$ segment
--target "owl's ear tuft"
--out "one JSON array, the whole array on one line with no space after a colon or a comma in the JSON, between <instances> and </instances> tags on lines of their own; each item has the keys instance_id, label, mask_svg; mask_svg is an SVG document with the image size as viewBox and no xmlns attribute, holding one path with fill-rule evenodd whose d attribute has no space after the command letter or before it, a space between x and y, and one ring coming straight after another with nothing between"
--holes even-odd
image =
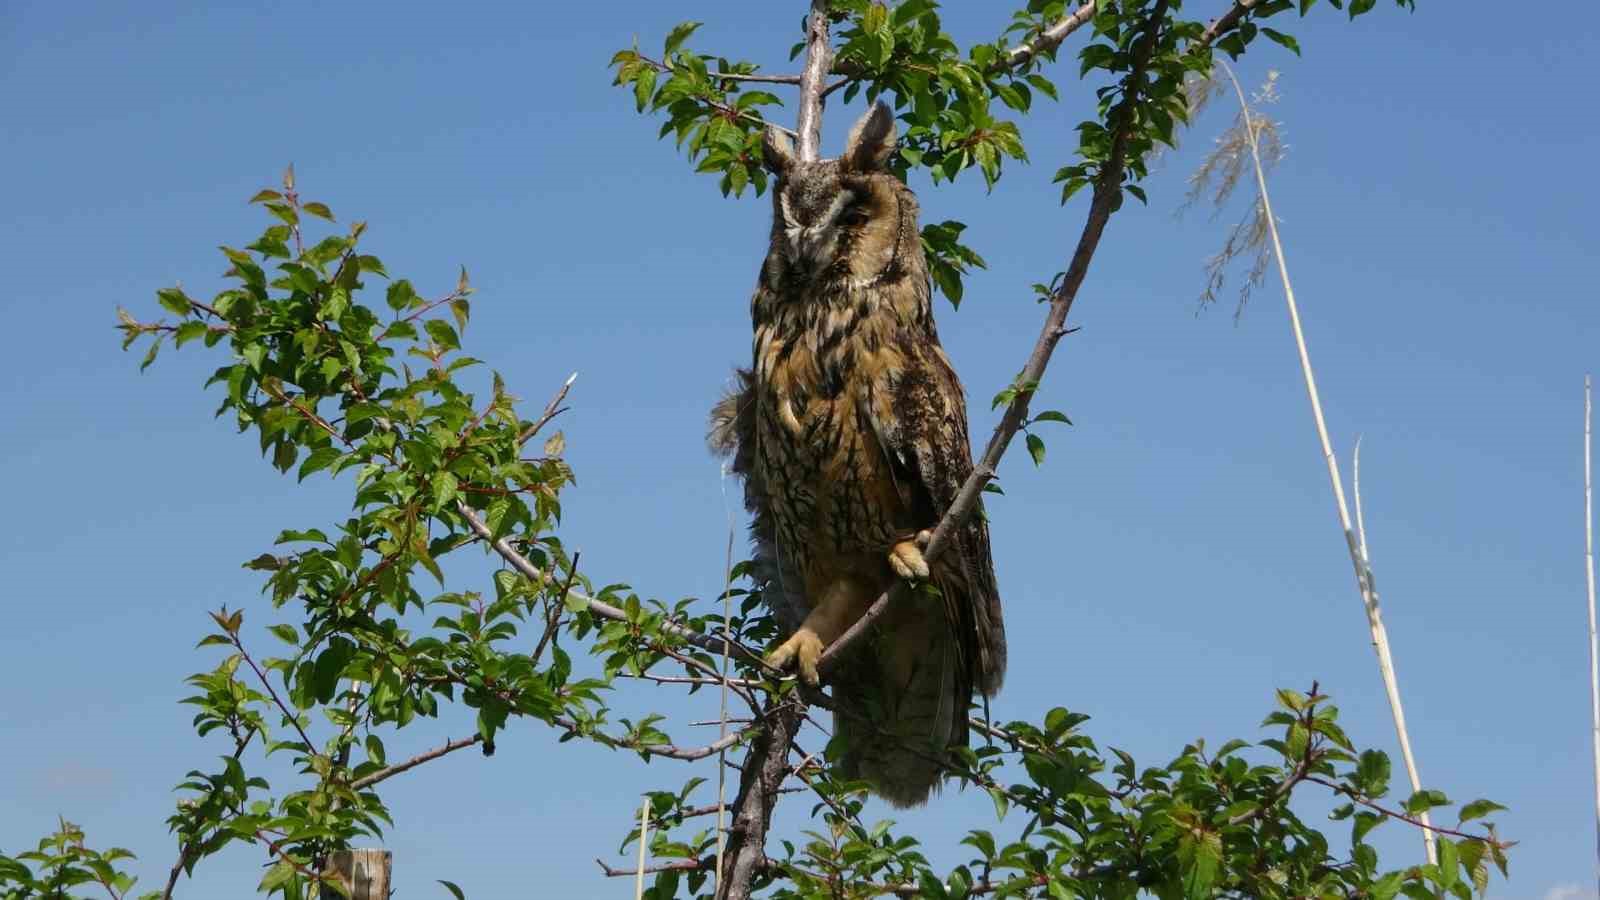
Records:
<instances>
[{"instance_id":1,"label":"owl's ear tuft","mask_svg":"<svg viewBox=\"0 0 1600 900\"><path fill-rule=\"evenodd\" d=\"M762 141L763 163L768 170L777 175L782 176L792 168L795 163L794 145L789 136L776 126L769 124L764 128Z\"/></svg>"},{"instance_id":2,"label":"owl's ear tuft","mask_svg":"<svg viewBox=\"0 0 1600 900\"><path fill-rule=\"evenodd\" d=\"M843 166L851 171L866 172L881 169L895 150L897 137L895 120L892 112L887 105L879 101L854 125L847 140L842 162Z\"/></svg>"}]
</instances>

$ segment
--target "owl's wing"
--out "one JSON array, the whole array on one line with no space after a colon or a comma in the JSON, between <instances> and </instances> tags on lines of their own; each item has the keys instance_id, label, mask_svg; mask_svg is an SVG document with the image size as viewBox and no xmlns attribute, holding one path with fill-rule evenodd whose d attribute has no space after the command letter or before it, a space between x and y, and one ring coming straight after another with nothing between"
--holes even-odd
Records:
<instances>
[{"instance_id":1,"label":"owl's wing","mask_svg":"<svg viewBox=\"0 0 1600 900\"><path fill-rule=\"evenodd\" d=\"M776 545L773 519L767 486L755 459L755 396L752 371L738 368L732 385L713 408L709 418L708 444L713 453L726 459L731 472L743 481L745 507L751 514L751 538L754 550L755 580L762 586L763 594L785 631L792 632L803 620L808 610L798 574L787 569Z\"/></svg>"},{"instance_id":2,"label":"owl's wing","mask_svg":"<svg viewBox=\"0 0 1600 900\"><path fill-rule=\"evenodd\" d=\"M868 416L890 462L902 491L908 494L920 527L932 527L948 510L973 469L963 388L933 333L903 336L898 343L906 365L888 385L888 396L868 403ZM1006 644L1001 607L993 567L988 526L981 503L954 534L952 544L933 566L964 656L982 693L992 696L1002 684L1006 662Z\"/></svg>"}]
</instances>

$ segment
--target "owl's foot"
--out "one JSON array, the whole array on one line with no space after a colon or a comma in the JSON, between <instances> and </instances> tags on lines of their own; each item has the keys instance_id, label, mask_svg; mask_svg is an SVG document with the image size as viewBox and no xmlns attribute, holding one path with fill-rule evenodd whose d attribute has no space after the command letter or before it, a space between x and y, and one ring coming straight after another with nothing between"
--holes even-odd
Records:
<instances>
[{"instance_id":1,"label":"owl's foot","mask_svg":"<svg viewBox=\"0 0 1600 900\"><path fill-rule=\"evenodd\" d=\"M902 541L892 547L888 555L889 564L896 574L904 580L926 580L930 573L929 567L916 541Z\"/></svg>"},{"instance_id":2,"label":"owl's foot","mask_svg":"<svg viewBox=\"0 0 1600 900\"><path fill-rule=\"evenodd\" d=\"M808 685L815 686L819 684L818 662L823 652L823 644L817 633L808 627L802 626L796 633L766 657L767 664L778 670L786 668L791 661L795 661L800 675Z\"/></svg>"}]
</instances>

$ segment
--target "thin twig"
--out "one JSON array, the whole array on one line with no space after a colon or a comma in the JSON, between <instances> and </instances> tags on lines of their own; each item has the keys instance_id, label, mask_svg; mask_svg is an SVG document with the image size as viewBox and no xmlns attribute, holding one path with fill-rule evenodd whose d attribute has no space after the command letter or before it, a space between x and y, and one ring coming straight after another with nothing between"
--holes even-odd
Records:
<instances>
[{"instance_id":1,"label":"thin twig","mask_svg":"<svg viewBox=\"0 0 1600 900\"><path fill-rule=\"evenodd\" d=\"M504 537L496 538L477 513L464 503L457 501L457 511L465 520L472 531L487 542L507 562L523 576L537 582L546 577L545 573L509 544ZM712 652L722 653L725 647L731 647L733 651L759 659L759 655L740 644L704 634L671 622L661 624L663 631L682 638L690 643ZM623 610L575 590L569 593L569 599L581 604L599 617L622 622L629 621Z\"/></svg>"},{"instance_id":2,"label":"thin twig","mask_svg":"<svg viewBox=\"0 0 1600 900\"><path fill-rule=\"evenodd\" d=\"M565 410L560 407L579 373L575 371L567 379L546 406L540 418L519 434L517 441L519 445L525 443L541 430L552 419Z\"/></svg>"},{"instance_id":3,"label":"thin twig","mask_svg":"<svg viewBox=\"0 0 1600 900\"><path fill-rule=\"evenodd\" d=\"M382 769L352 781L350 785L351 790L359 791L423 764L461 749L475 745L482 741L482 735L474 735L469 738L449 741L441 747L417 755L405 761Z\"/></svg>"},{"instance_id":4,"label":"thin twig","mask_svg":"<svg viewBox=\"0 0 1600 900\"><path fill-rule=\"evenodd\" d=\"M194 851L194 839L197 835L181 845L178 858L170 870L168 879L161 895L161 900L170 900L177 881ZM238 760L248 745L258 732L253 726L242 738L235 737L236 747L232 755L233 760Z\"/></svg>"},{"instance_id":5,"label":"thin twig","mask_svg":"<svg viewBox=\"0 0 1600 900\"><path fill-rule=\"evenodd\" d=\"M1414 791L1421 791L1421 785L1410 743L1386 631L1382 622L1378 595L1371 570L1353 530L1337 459L1329 438L1306 342L1276 222L1271 206L1253 118L1241 86L1230 67L1219 58L1218 63L1231 80L1240 103L1245 128L1250 144L1258 188L1289 312L1292 330L1319 440L1333 491L1339 521L1355 571L1358 586L1367 614L1373 644L1386 690L1405 766ZM1432 830L1425 828L1423 834L1428 862L1436 865L1437 859ZM1428 823L1428 814L1420 813L1422 823Z\"/></svg>"},{"instance_id":6,"label":"thin twig","mask_svg":"<svg viewBox=\"0 0 1600 900\"><path fill-rule=\"evenodd\" d=\"M728 80L776 84L798 85L801 81L801 75L784 74L739 73L716 70L705 72L706 77L715 80ZM670 73L674 71L674 67L663 61L653 59L642 54L637 54L638 60L645 63L661 73Z\"/></svg>"},{"instance_id":7,"label":"thin twig","mask_svg":"<svg viewBox=\"0 0 1600 900\"><path fill-rule=\"evenodd\" d=\"M1478 842L1504 849L1514 846L1515 842L1497 840L1489 836L1474 834L1431 824L1426 815L1413 816L1401 811L1385 807L1347 786L1314 775L1306 776L1305 781L1323 786L1385 816L1394 818L1412 825L1430 834L1442 834L1460 839Z\"/></svg>"},{"instance_id":8,"label":"thin twig","mask_svg":"<svg viewBox=\"0 0 1600 900\"><path fill-rule=\"evenodd\" d=\"M317 756L313 742L300 723L299 719L279 696L262 670L244 648L240 639L236 633L230 633L229 636L236 650L253 671L286 720L292 725L305 744L307 755Z\"/></svg>"},{"instance_id":9,"label":"thin twig","mask_svg":"<svg viewBox=\"0 0 1600 900\"><path fill-rule=\"evenodd\" d=\"M680 860L664 863L660 863L637 869L616 869L596 857L595 861L605 877L628 877L667 872L689 872L707 869L715 861L711 857L701 860Z\"/></svg>"},{"instance_id":10,"label":"thin twig","mask_svg":"<svg viewBox=\"0 0 1600 900\"><path fill-rule=\"evenodd\" d=\"M551 609L547 617L546 627L531 658L531 665L537 667L547 646L557 631L560 623L560 617L577 575L577 567L581 552L575 551L570 561L568 577L560 595L551 605Z\"/></svg>"}]
</instances>

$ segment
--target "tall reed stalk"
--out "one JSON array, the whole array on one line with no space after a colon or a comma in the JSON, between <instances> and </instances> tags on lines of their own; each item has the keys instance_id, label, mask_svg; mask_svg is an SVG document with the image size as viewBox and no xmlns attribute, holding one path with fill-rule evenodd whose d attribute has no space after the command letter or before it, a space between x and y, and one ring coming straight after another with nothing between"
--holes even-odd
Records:
<instances>
[{"instance_id":1,"label":"tall reed stalk","mask_svg":"<svg viewBox=\"0 0 1600 900\"><path fill-rule=\"evenodd\" d=\"M1593 731L1592 736L1595 773L1597 864L1600 864L1600 662L1597 658L1596 599L1596 586L1594 570L1592 480L1592 378L1586 374L1584 385L1584 465L1585 561L1588 609L1590 678Z\"/></svg>"},{"instance_id":2,"label":"tall reed stalk","mask_svg":"<svg viewBox=\"0 0 1600 900\"><path fill-rule=\"evenodd\" d=\"M1421 784L1410 742L1386 630L1381 619L1379 600L1371 568L1363 549L1364 540L1359 540L1353 529L1337 459L1330 441L1284 252L1271 205L1257 132L1257 124L1241 86L1230 67L1219 59L1218 63L1230 80L1237 96L1258 187L1260 206L1283 287L1295 342L1318 436L1329 475L1339 520L1355 572L1358 588L1366 610L1372 642L1386 690L1404 762L1413 791L1421 791ZM1420 817L1427 858L1430 863L1438 863L1429 814L1422 812Z\"/></svg>"}]
</instances>

